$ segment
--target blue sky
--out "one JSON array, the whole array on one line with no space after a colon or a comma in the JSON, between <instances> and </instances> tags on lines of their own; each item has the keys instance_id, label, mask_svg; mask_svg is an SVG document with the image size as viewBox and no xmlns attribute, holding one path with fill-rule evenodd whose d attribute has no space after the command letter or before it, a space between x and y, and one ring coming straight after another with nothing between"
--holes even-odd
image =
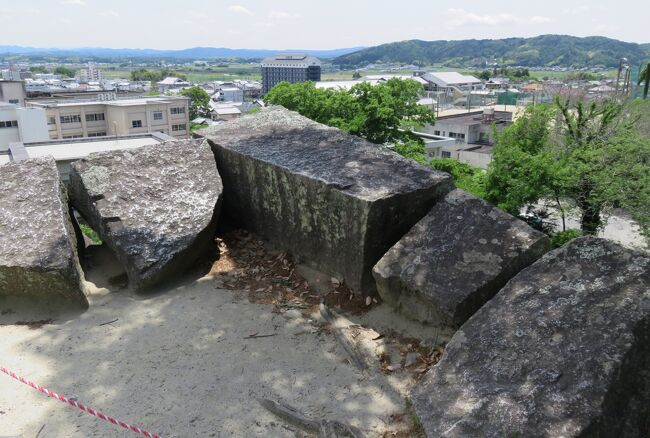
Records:
<instances>
[{"instance_id":1,"label":"blue sky","mask_svg":"<svg viewBox=\"0 0 650 438\"><path fill-rule=\"evenodd\" d=\"M34 0L28 1L0 0L0 44L46 47L118 47L176 49L198 46L282 49L289 48L322 49L372 45L415 38L427 40L532 36L549 33L569 34L578 36L601 35L633 42L650 43L647 20L650 7L646 1L636 0L600 1L546 0L542 1L510 0L405 0L401 1L339 0L314 1L304 0L232 0L159 0L155 1L121 0Z\"/></svg>"}]
</instances>

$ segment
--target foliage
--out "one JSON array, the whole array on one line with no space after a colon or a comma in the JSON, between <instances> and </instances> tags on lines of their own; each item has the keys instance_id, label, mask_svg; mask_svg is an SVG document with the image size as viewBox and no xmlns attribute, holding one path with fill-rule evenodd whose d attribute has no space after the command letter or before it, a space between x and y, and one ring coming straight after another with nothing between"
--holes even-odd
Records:
<instances>
[{"instance_id":1,"label":"foliage","mask_svg":"<svg viewBox=\"0 0 650 438\"><path fill-rule=\"evenodd\" d=\"M29 70L33 73L47 73L47 69L43 66L39 65L35 66L33 66L29 67Z\"/></svg>"},{"instance_id":2,"label":"foliage","mask_svg":"<svg viewBox=\"0 0 650 438\"><path fill-rule=\"evenodd\" d=\"M636 63L647 56L647 48L635 43L629 43L603 37L589 37L583 38L561 35L543 35L531 38L511 38L495 40L426 41L412 40L386 44L361 50L338 57L332 62L342 66L360 66L378 62L428 65L444 63L447 65L464 66L476 65L486 59L498 59L502 65L535 66L593 67L598 66L617 67L621 57L627 57L632 63Z\"/></svg>"},{"instance_id":3,"label":"foliage","mask_svg":"<svg viewBox=\"0 0 650 438\"><path fill-rule=\"evenodd\" d=\"M645 65L641 71L638 79L637 84L638 85L644 84L643 93L643 100L647 99L650 83L650 62Z\"/></svg>"},{"instance_id":4,"label":"foliage","mask_svg":"<svg viewBox=\"0 0 650 438\"><path fill-rule=\"evenodd\" d=\"M183 74L173 71L167 68L165 68L158 70L149 70L142 68L141 69L135 70L130 73L130 80L135 81L144 81L157 82L161 81L167 77L177 77L183 80L187 80L187 76Z\"/></svg>"},{"instance_id":5,"label":"foliage","mask_svg":"<svg viewBox=\"0 0 650 438\"><path fill-rule=\"evenodd\" d=\"M407 158L413 159L415 161L421 164L427 164L427 159L424 144L421 142L410 140L411 141L401 142L394 145L393 150L397 153Z\"/></svg>"},{"instance_id":6,"label":"foliage","mask_svg":"<svg viewBox=\"0 0 650 438\"><path fill-rule=\"evenodd\" d=\"M70 68L63 66L59 66L54 69L53 73L65 77L71 78L75 77L76 71Z\"/></svg>"},{"instance_id":7,"label":"foliage","mask_svg":"<svg viewBox=\"0 0 650 438\"><path fill-rule=\"evenodd\" d=\"M201 124L197 123L190 123L190 133L194 134L197 130L201 129L206 128L206 125Z\"/></svg>"},{"instance_id":8,"label":"foliage","mask_svg":"<svg viewBox=\"0 0 650 438\"><path fill-rule=\"evenodd\" d=\"M556 198L560 193L557 171L550 153L548 145L551 132L550 123L554 115L554 111L552 107L544 105L527 106L524 113L510 126L499 133L495 133L495 146L493 150L493 159L487 174L487 180L486 199L503 209L514 215L518 215L524 205L534 203L539 199L545 197Z\"/></svg>"},{"instance_id":9,"label":"foliage","mask_svg":"<svg viewBox=\"0 0 650 438\"><path fill-rule=\"evenodd\" d=\"M98 245L102 245L102 241L98 233L89 226L85 224L81 223L80 222L79 226L82 233L91 240L94 244Z\"/></svg>"},{"instance_id":10,"label":"foliage","mask_svg":"<svg viewBox=\"0 0 650 438\"><path fill-rule=\"evenodd\" d=\"M210 104L210 96L204 89L198 86L193 86L188 88L182 89L179 93L179 95L188 97L190 101L189 109L190 113L190 121L198 117L207 117L211 109Z\"/></svg>"},{"instance_id":11,"label":"foliage","mask_svg":"<svg viewBox=\"0 0 650 438\"><path fill-rule=\"evenodd\" d=\"M555 201L559 210L564 211L564 203L576 207L581 213L581 229L584 234L595 234L601 225L603 212L614 207L620 207L629 211L648 234L650 221L650 141L633 128L635 120L626 113L622 105L611 101L573 104L557 99L554 107L541 106L528 107L524 115L498 135L491 165L488 172L487 199L515 215L524 206L544 199Z\"/></svg>"},{"instance_id":12,"label":"foliage","mask_svg":"<svg viewBox=\"0 0 650 438\"><path fill-rule=\"evenodd\" d=\"M283 82L275 86L263 99L268 104L281 105L320 123L339 128L349 133L363 137L374 143L381 144L418 140L415 136L407 130L400 129L404 120L417 124L433 123L435 119L434 114L427 108L417 104L423 88L416 82L411 80L391 79L382 84L374 85L364 82L355 85L350 90L330 89L319 89L311 82L292 84Z\"/></svg>"},{"instance_id":13,"label":"foliage","mask_svg":"<svg viewBox=\"0 0 650 438\"><path fill-rule=\"evenodd\" d=\"M486 195L486 172L479 168L447 158L441 159L433 159L428 163L433 169L443 171L451 174L457 187L466 191L480 198L485 199Z\"/></svg>"},{"instance_id":14,"label":"foliage","mask_svg":"<svg viewBox=\"0 0 650 438\"><path fill-rule=\"evenodd\" d=\"M491 77L491 72L488 70L484 70L476 76L480 79L484 81L488 81Z\"/></svg>"},{"instance_id":15,"label":"foliage","mask_svg":"<svg viewBox=\"0 0 650 438\"><path fill-rule=\"evenodd\" d=\"M582 232L577 229L570 229L558 232L550 234L551 242L551 247L554 249L563 246L570 241L574 239L582 236Z\"/></svg>"}]
</instances>

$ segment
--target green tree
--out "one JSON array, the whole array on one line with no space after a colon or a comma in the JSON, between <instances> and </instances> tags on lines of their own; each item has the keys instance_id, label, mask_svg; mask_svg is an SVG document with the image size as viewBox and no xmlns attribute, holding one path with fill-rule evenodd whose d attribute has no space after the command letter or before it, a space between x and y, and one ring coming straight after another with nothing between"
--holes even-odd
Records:
<instances>
[{"instance_id":1,"label":"green tree","mask_svg":"<svg viewBox=\"0 0 650 438\"><path fill-rule=\"evenodd\" d=\"M650 83L650 63L647 63L640 73L637 84L638 85L644 84L643 93L643 99L647 99Z\"/></svg>"},{"instance_id":2,"label":"green tree","mask_svg":"<svg viewBox=\"0 0 650 438\"><path fill-rule=\"evenodd\" d=\"M631 212L647 233L650 217L650 143L633 128L635 120L624 113L622 105L610 101L573 104L557 99L554 107L539 106L528 108L522 117L496 137L496 144L487 179L487 199L514 214L518 214L523 206L543 200L554 200L562 213L566 203L577 208L581 215L581 229L584 234L595 234L602 224L602 212L613 207L622 207Z\"/></svg>"},{"instance_id":3,"label":"green tree","mask_svg":"<svg viewBox=\"0 0 650 438\"><path fill-rule=\"evenodd\" d=\"M549 143L551 132L550 125L555 113L554 109L547 105L527 106L525 111L513 124L502 131L495 133L495 146L493 150L493 158L488 171L487 178L486 199L514 215L519 215L523 206L537 202L540 198L547 197L558 200L562 193L557 170L550 152Z\"/></svg>"},{"instance_id":4,"label":"green tree","mask_svg":"<svg viewBox=\"0 0 650 438\"><path fill-rule=\"evenodd\" d=\"M43 66L39 66L32 66L29 68L32 73L47 73L47 69Z\"/></svg>"},{"instance_id":5,"label":"green tree","mask_svg":"<svg viewBox=\"0 0 650 438\"><path fill-rule=\"evenodd\" d=\"M479 72L478 78L484 80L484 81L488 81L490 79L491 75L490 71L489 70L485 70L480 73Z\"/></svg>"},{"instance_id":6,"label":"green tree","mask_svg":"<svg viewBox=\"0 0 650 438\"><path fill-rule=\"evenodd\" d=\"M210 111L210 96L204 89L198 86L194 86L189 88L184 89L179 92L180 95L188 97L190 100L190 104L189 108L190 112L190 119L192 120L198 117L206 117Z\"/></svg>"},{"instance_id":7,"label":"green tree","mask_svg":"<svg viewBox=\"0 0 650 438\"><path fill-rule=\"evenodd\" d=\"M75 77L76 71L72 69L65 66L59 66L54 69L54 74L60 75L64 77L68 77L71 78Z\"/></svg>"},{"instance_id":8,"label":"green tree","mask_svg":"<svg viewBox=\"0 0 650 438\"><path fill-rule=\"evenodd\" d=\"M411 80L391 79L382 84L374 85L364 82L355 85L349 90L319 89L311 82L292 84L284 82L275 86L264 98L267 104L281 105L288 109L295 111L311 119L330 126L334 126L352 134L363 137L374 143L380 144L416 141L421 141L404 126L433 123L435 119L434 114L427 108L417 104L423 90L417 82Z\"/></svg>"}]
</instances>

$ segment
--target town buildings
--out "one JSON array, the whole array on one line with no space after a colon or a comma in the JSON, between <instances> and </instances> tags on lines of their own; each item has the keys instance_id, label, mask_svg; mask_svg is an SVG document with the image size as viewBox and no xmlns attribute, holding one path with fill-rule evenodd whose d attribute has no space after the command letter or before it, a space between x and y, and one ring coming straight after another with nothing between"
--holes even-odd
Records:
<instances>
[{"instance_id":1,"label":"town buildings","mask_svg":"<svg viewBox=\"0 0 650 438\"><path fill-rule=\"evenodd\" d=\"M420 133L425 142L425 149L430 158L449 158L481 168L486 169L492 158L493 138L494 131L500 131L512 123L512 113L505 111L496 111L492 108L483 109L485 110L438 117L434 125L426 125Z\"/></svg>"},{"instance_id":2,"label":"town buildings","mask_svg":"<svg viewBox=\"0 0 650 438\"><path fill-rule=\"evenodd\" d=\"M100 82L103 80L103 76L101 70L97 68L95 64L91 62L89 62L86 67L79 70L79 83Z\"/></svg>"},{"instance_id":3,"label":"town buildings","mask_svg":"<svg viewBox=\"0 0 650 438\"><path fill-rule=\"evenodd\" d=\"M186 138L189 134L189 99L185 97L139 97L128 99L104 100L95 99L86 101L64 101L50 100L30 101L27 106L45 109L47 118L47 128L50 139L68 139L86 137L100 137L161 132L170 136L180 138Z\"/></svg>"},{"instance_id":4,"label":"town buildings","mask_svg":"<svg viewBox=\"0 0 650 438\"><path fill-rule=\"evenodd\" d=\"M190 82L180 78L174 77L167 77L161 81L157 82L158 92L165 92L178 89L186 88L191 86Z\"/></svg>"},{"instance_id":5,"label":"town buildings","mask_svg":"<svg viewBox=\"0 0 650 438\"><path fill-rule=\"evenodd\" d=\"M261 64L262 83L263 85L262 92L265 94L276 85L281 82L297 83L309 81L317 82L321 80L321 62L317 58L303 54L279 54L272 57L265 58Z\"/></svg>"}]
</instances>

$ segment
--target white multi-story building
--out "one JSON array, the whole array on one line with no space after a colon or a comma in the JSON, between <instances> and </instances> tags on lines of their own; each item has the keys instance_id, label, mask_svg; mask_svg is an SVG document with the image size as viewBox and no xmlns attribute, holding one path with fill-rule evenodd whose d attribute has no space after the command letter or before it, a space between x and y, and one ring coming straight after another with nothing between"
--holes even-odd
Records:
<instances>
[{"instance_id":1,"label":"white multi-story building","mask_svg":"<svg viewBox=\"0 0 650 438\"><path fill-rule=\"evenodd\" d=\"M47 128L50 139L69 139L73 138L114 136L160 132L176 138L187 138L189 134L189 99L185 97L144 97L114 100L114 93L99 94L101 99L89 101L77 101L71 102L47 100L29 102L28 106L42 108L47 112Z\"/></svg>"},{"instance_id":2,"label":"white multi-story building","mask_svg":"<svg viewBox=\"0 0 650 438\"><path fill-rule=\"evenodd\" d=\"M46 120L46 113L44 109L40 108L26 108L13 104L0 102L0 151L7 151L10 143L19 142L33 142L44 141L49 139Z\"/></svg>"},{"instance_id":3,"label":"white multi-story building","mask_svg":"<svg viewBox=\"0 0 650 438\"><path fill-rule=\"evenodd\" d=\"M79 82L82 83L97 82L101 82L103 79L102 71L96 67L94 63L89 62L85 68L80 69L79 74Z\"/></svg>"}]
</instances>

